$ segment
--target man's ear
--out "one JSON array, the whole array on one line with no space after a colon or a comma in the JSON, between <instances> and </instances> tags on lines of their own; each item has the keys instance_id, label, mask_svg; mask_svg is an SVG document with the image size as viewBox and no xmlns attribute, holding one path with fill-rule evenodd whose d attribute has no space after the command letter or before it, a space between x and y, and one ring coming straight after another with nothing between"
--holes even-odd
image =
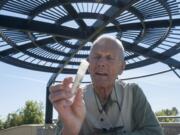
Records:
<instances>
[{"instance_id":1,"label":"man's ear","mask_svg":"<svg viewBox=\"0 0 180 135\"><path fill-rule=\"evenodd\" d=\"M86 59L89 63L89 57L88 57Z\"/></svg>"},{"instance_id":2,"label":"man's ear","mask_svg":"<svg viewBox=\"0 0 180 135\"><path fill-rule=\"evenodd\" d=\"M90 66L88 66L88 69L87 69L90 74ZM89 62L89 58L88 56L86 60Z\"/></svg>"},{"instance_id":3,"label":"man's ear","mask_svg":"<svg viewBox=\"0 0 180 135\"><path fill-rule=\"evenodd\" d=\"M119 74L120 76L123 72L125 68L125 64L126 66L125 61L122 61L124 62L120 64L119 70Z\"/></svg>"}]
</instances>

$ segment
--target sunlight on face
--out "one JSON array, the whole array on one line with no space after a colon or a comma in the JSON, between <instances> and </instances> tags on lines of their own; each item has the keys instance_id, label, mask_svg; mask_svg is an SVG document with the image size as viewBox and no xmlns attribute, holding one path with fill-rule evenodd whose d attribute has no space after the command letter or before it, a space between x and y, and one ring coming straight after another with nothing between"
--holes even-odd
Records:
<instances>
[{"instance_id":1,"label":"sunlight on face","mask_svg":"<svg viewBox=\"0 0 180 135\"><path fill-rule=\"evenodd\" d=\"M122 72L124 67L124 61L121 57L121 54L119 54L124 52L122 50L116 42L110 39L103 38L96 42L91 51L89 58L90 65L89 67L89 71L91 75L92 80L94 85L103 86L109 86L114 85L114 82L118 74Z\"/></svg>"}]
</instances>

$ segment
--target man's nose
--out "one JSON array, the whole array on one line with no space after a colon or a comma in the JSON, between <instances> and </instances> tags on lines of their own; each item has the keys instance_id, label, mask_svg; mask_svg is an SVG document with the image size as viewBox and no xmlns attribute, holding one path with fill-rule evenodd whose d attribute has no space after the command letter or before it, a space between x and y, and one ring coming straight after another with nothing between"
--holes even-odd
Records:
<instances>
[{"instance_id":1,"label":"man's nose","mask_svg":"<svg viewBox=\"0 0 180 135\"><path fill-rule=\"evenodd\" d=\"M103 58L103 57L99 59L98 64L100 66L105 66L105 65L107 62L106 58Z\"/></svg>"}]
</instances>

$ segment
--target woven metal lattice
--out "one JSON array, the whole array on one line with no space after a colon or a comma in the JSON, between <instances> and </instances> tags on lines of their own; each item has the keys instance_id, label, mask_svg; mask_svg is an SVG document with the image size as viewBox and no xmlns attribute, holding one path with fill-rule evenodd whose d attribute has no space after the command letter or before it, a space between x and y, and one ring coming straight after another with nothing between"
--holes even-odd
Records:
<instances>
[{"instance_id":1,"label":"woven metal lattice","mask_svg":"<svg viewBox=\"0 0 180 135\"><path fill-rule=\"evenodd\" d=\"M0 0L0 60L7 63L21 67L39 71L52 72L59 72L67 74L73 74L75 73L82 58L87 58L91 46L94 39L101 34L108 34L116 37L122 41L125 49L126 70L140 67L158 62L164 63L171 67L180 69L180 61L178 58L180 51L180 0L113 0L115 1L107 0L43 0Z\"/></svg>"}]
</instances>

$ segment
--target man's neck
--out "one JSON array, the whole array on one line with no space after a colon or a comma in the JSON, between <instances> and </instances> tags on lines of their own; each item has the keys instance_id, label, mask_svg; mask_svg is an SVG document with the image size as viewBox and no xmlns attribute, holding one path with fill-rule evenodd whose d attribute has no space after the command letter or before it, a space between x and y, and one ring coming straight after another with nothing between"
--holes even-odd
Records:
<instances>
[{"instance_id":1,"label":"man's neck","mask_svg":"<svg viewBox=\"0 0 180 135\"><path fill-rule=\"evenodd\" d=\"M106 104L107 100L108 102L109 97L111 94L114 87L113 86L105 87L98 87L94 86L95 93L96 93L99 99L102 104Z\"/></svg>"}]
</instances>

